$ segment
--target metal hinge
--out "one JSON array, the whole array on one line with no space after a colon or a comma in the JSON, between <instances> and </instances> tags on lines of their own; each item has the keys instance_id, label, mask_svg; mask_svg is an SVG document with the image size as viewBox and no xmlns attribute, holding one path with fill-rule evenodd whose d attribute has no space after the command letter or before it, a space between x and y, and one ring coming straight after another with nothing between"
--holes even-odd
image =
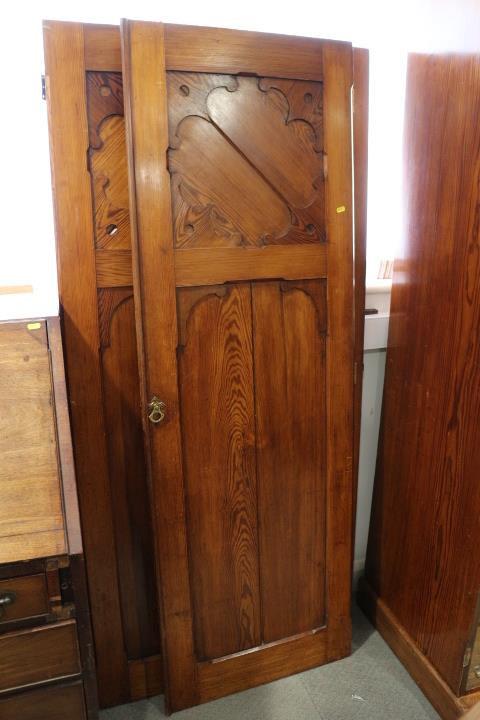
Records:
<instances>
[{"instance_id":1,"label":"metal hinge","mask_svg":"<svg viewBox=\"0 0 480 720\"><path fill-rule=\"evenodd\" d=\"M463 662L463 667L465 668L469 666L471 660L472 648L467 648L464 655Z\"/></svg>"},{"instance_id":2,"label":"metal hinge","mask_svg":"<svg viewBox=\"0 0 480 720\"><path fill-rule=\"evenodd\" d=\"M41 78L42 97L43 100L46 100L46 80L45 75L42 75Z\"/></svg>"}]
</instances>

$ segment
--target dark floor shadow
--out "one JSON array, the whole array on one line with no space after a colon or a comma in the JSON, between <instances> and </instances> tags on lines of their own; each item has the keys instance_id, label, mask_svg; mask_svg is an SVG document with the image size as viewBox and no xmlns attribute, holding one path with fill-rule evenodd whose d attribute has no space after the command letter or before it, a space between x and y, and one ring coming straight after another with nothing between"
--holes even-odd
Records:
<instances>
[{"instance_id":1,"label":"dark floor shadow","mask_svg":"<svg viewBox=\"0 0 480 720\"><path fill-rule=\"evenodd\" d=\"M376 630L370 622L357 603L355 597L352 601L352 655L363 646L363 645Z\"/></svg>"}]
</instances>

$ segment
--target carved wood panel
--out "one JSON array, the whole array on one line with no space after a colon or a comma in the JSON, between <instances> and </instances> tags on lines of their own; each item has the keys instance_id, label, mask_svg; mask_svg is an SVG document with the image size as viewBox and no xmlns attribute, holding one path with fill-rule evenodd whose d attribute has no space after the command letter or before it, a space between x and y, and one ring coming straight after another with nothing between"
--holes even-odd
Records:
<instances>
[{"instance_id":1,"label":"carved wood panel","mask_svg":"<svg viewBox=\"0 0 480 720\"><path fill-rule=\"evenodd\" d=\"M189 555L191 568L193 616L196 655L199 660L210 660L322 627L325 618L326 476L325 438L326 408L326 285L323 280L286 282L272 281L177 289L179 380Z\"/></svg>"},{"instance_id":2,"label":"carved wood panel","mask_svg":"<svg viewBox=\"0 0 480 720\"><path fill-rule=\"evenodd\" d=\"M123 91L121 73L88 72L87 77L87 94L90 148L89 146L89 161L92 180L92 192L95 222L95 244L97 249L130 249L130 235L127 164L125 150L125 126L123 114Z\"/></svg>"},{"instance_id":3,"label":"carved wood panel","mask_svg":"<svg viewBox=\"0 0 480 720\"><path fill-rule=\"evenodd\" d=\"M168 72L167 77L170 150L168 156L171 178L175 246L185 248L260 246L271 244L312 243L325 241L322 83L201 73Z\"/></svg>"}]
</instances>

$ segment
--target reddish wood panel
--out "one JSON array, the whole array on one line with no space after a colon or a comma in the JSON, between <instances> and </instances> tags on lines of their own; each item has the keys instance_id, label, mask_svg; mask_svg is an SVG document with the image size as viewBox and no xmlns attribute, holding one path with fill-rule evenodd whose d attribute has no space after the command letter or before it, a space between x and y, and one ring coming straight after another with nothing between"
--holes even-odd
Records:
<instances>
[{"instance_id":1,"label":"reddish wood panel","mask_svg":"<svg viewBox=\"0 0 480 720\"><path fill-rule=\"evenodd\" d=\"M471 120L480 113L480 60L478 56L414 56L410 59L407 80L405 144L405 242L395 261L382 423L367 564L367 578L374 591L454 692L460 693L465 653L472 637L480 585L480 569L475 543L480 531L480 402L480 326L478 321L480 308L480 203L480 124Z\"/></svg>"},{"instance_id":2,"label":"reddish wood panel","mask_svg":"<svg viewBox=\"0 0 480 720\"><path fill-rule=\"evenodd\" d=\"M463 716L470 703L480 699L479 693L471 694L462 698L457 697L441 676L401 625L385 603L378 597L363 577L359 585L359 601L362 608L367 615L402 663L443 720L454 720Z\"/></svg>"},{"instance_id":3,"label":"reddish wood panel","mask_svg":"<svg viewBox=\"0 0 480 720\"><path fill-rule=\"evenodd\" d=\"M260 643L260 618L258 570L255 446L255 421L253 391L252 324L251 290L249 283L215 288L178 290L178 319L180 330L179 378L190 568L196 655L199 660L213 659L251 648Z\"/></svg>"},{"instance_id":4,"label":"reddish wood panel","mask_svg":"<svg viewBox=\"0 0 480 720\"><path fill-rule=\"evenodd\" d=\"M259 544L261 568L262 614L262 640L269 642L318 628L325 622L326 468L325 426L326 422L326 284L318 280L293 283L267 282L253 284L253 315L255 362L255 404L257 435L258 502L260 523Z\"/></svg>"}]
</instances>

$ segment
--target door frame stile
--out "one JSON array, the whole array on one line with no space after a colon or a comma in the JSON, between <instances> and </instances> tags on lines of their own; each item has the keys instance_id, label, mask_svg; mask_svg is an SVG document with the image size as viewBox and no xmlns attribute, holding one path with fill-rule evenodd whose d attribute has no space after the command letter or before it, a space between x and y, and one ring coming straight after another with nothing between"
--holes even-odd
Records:
<instances>
[{"instance_id":1,"label":"door frame stile","mask_svg":"<svg viewBox=\"0 0 480 720\"><path fill-rule=\"evenodd\" d=\"M187 539L184 524L184 495L176 354L178 342L174 256L169 173L167 168L168 128L164 34L164 24L121 20L121 35L128 164L134 297L136 318L142 413L156 552L157 580L166 679L165 694L167 709L172 711L195 703L194 657L188 563ZM166 418L160 425L149 425L147 414L149 398L156 394L166 405ZM156 362L148 362L154 353Z\"/></svg>"},{"instance_id":2,"label":"door frame stile","mask_svg":"<svg viewBox=\"0 0 480 720\"><path fill-rule=\"evenodd\" d=\"M89 580L89 593L95 642L101 706L113 705L129 699L128 668L124 645L114 533L107 449L104 435L102 371L98 351L100 340L98 320L95 249L92 221L91 181L87 167L88 134L84 26L80 23L61 22L45 20L43 25L47 100L59 293L71 417L79 503L83 518L93 517L102 512L103 523L83 522L83 536ZM81 278L81 282L71 282L75 278ZM83 389L88 386L88 396Z\"/></svg>"},{"instance_id":3,"label":"door frame stile","mask_svg":"<svg viewBox=\"0 0 480 720\"><path fill-rule=\"evenodd\" d=\"M325 41L323 48L324 86L324 148L327 158L328 175L326 181L327 262L328 325L327 332L327 596L327 624L330 661L347 655L351 644L350 600L351 596L352 479L353 447L353 405L354 389L353 366L354 359L353 292L353 220L351 126L351 90L353 79L352 51L351 44ZM345 264L351 269L351 282L345 281Z\"/></svg>"}]
</instances>

